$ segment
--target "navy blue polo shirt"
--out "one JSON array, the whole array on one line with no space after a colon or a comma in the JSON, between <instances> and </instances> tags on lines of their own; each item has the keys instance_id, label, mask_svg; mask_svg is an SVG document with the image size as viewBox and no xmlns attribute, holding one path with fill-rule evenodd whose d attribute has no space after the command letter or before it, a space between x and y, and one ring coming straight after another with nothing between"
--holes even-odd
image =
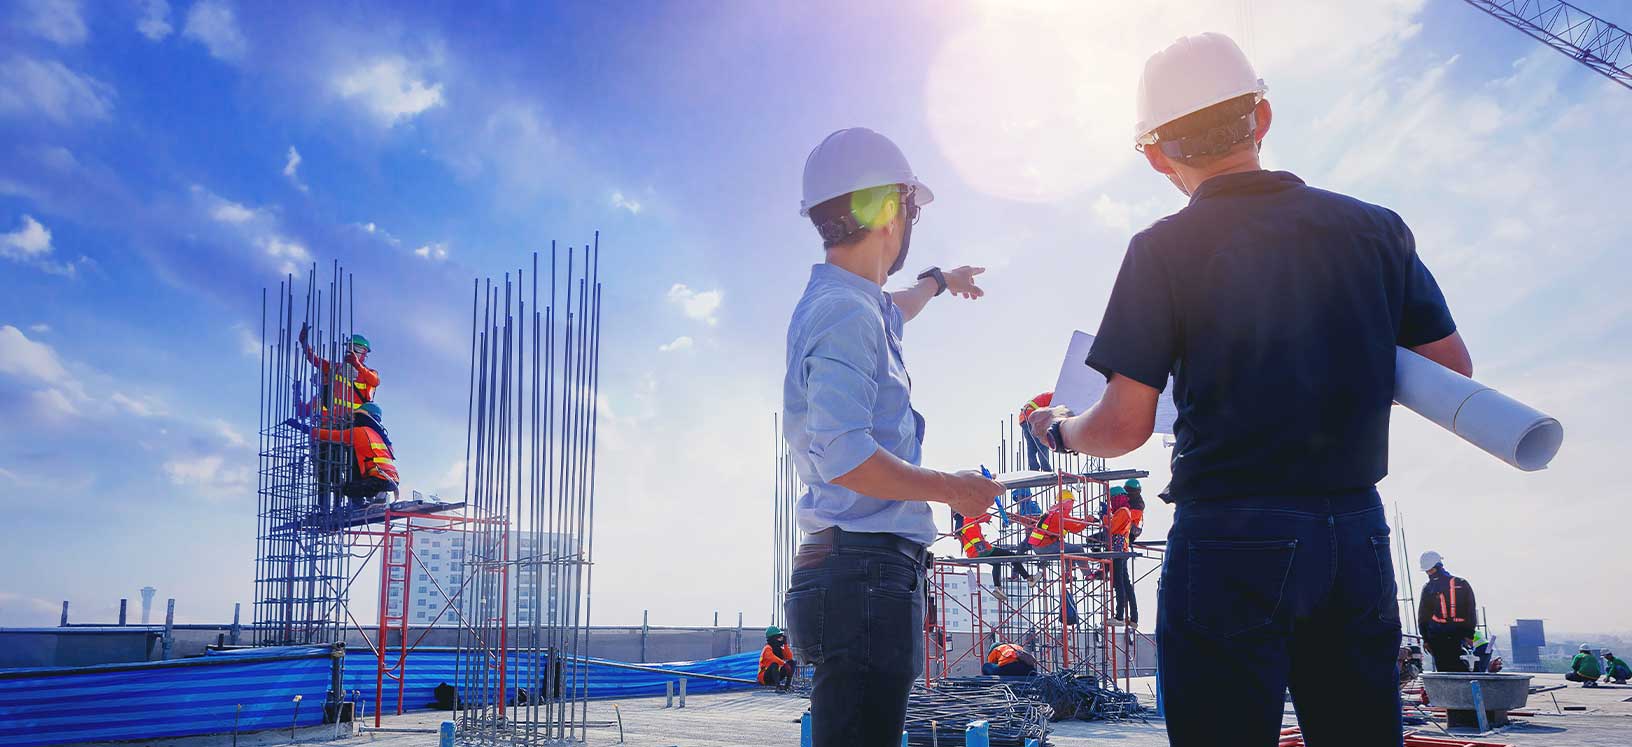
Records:
<instances>
[{"instance_id":1,"label":"navy blue polo shirt","mask_svg":"<svg viewBox=\"0 0 1632 747\"><path fill-rule=\"evenodd\" d=\"M1394 389L1395 347L1422 345L1451 335L1456 327L1436 281L1418 257L1411 232L1399 216L1388 209L1308 186L1292 173L1259 171L1216 176L1199 186L1187 207L1132 237L1087 363L1108 377L1114 372L1161 390L1172 372L1177 415L1169 496L1177 502L1259 495L1322 494L1369 488L1386 475L1388 426Z\"/></svg>"}]
</instances>

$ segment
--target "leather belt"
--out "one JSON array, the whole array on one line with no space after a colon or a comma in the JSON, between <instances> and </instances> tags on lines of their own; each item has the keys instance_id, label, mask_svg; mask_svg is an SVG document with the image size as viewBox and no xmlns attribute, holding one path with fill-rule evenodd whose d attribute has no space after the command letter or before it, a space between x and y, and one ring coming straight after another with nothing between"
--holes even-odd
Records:
<instances>
[{"instance_id":1,"label":"leather belt","mask_svg":"<svg viewBox=\"0 0 1632 747\"><path fill-rule=\"evenodd\" d=\"M836 551L843 547L866 547L892 550L901 554L920 567L928 567L930 558L930 554L925 546L911 540L889 533L876 533L850 532L834 526L814 533L806 534L802 545L823 545L832 546Z\"/></svg>"}]
</instances>

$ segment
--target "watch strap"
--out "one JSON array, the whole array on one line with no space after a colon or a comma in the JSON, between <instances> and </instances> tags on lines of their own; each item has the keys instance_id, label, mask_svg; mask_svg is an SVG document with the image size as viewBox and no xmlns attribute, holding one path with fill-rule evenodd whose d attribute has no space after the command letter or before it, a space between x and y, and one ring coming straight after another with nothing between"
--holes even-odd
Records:
<instances>
[{"instance_id":1,"label":"watch strap","mask_svg":"<svg viewBox=\"0 0 1632 747\"><path fill-rule=\"evenodd\" d=\"M948 288L944 274L939 267L932 266L932 267L919 274L916 279L933 278L937 285L935 296L943 294Z\"/></svg>"}]
</instances>

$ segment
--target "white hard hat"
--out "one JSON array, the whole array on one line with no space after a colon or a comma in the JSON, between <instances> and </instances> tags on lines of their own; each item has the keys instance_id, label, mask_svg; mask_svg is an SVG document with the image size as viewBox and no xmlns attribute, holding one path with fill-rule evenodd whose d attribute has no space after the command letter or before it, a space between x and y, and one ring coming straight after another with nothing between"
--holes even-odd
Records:
<instances>
[{"instance_id":1,"label":"white hard hat","mask_svg":"<svg viewBox=\"0 0 1632 747\"><path fill-rule=\"evenodd\" d=\"M1268 88L1236 43L1227 36L1213 31L1194 36L1181 37L1165 49L1151 56L1146 62L1138 84L1135 135L1136 142L1148 144L1152 141L1152 133L1161 126L1216 104L1248 94L1255 94L1261 98Z\"/></svg>"},{"instance_id":2,"label":"white hard hat","mask_svg":"<svg viewBox=\"0 0 1632 747\"><path fill-rule=\"evenodd\" d=\"M1427 571L1443 562L1443 558L1438 552L1430 550L1421 555L1419 561L1419 566L1422 571Z\"/></svg>"},{"instance_id":3,"label":"white hard hat","mask_svg":"<svg viewBox=\"0 0 1632 747\"><path fill-rule=\"evenodd\" d=\"M1584 652L1590 652L1590 646L1586 643L1582 643L1579 647L1579 651Z\"/></svg>"},{"instance_id":4,"label":"white hard hat","mask_svg":"<svg viewBox=\"0 0 1632 747\"><path fill-rule=\"evenodd\" d=\"M914 188L915 202L919 207L933 201L933 194L928 187L918 180L900 149L888 138L870 129L858 127L835 131L828 136L810 152L803 171L803 195L799 215L808 215L811 208L830 199L859 190L893 184L905 184Z\"/></svg>"}]
</instances>

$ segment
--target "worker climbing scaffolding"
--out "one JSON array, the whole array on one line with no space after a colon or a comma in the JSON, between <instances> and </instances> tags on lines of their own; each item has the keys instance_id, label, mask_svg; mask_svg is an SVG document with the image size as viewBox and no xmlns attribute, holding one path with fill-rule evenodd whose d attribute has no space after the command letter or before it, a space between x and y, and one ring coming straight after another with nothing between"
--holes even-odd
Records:
<instances>
[{"instance_id":1,"label":"worker climbing scaffolding","mask_svg":"<svg viewBox=\"0 0 1632 747\"><path fill-rule=\"evenodd\" d=\"M297 408L304 408L304 414L332 418L347 414L372 401L380 380L378 372L364 364L372 346L362 334L351 334L341 365L318 356L309 342L310 323L302 325L299 335L299 342L306 360L317 369L322 380L313 400L306 401L299 380L295 382Z\"/></svg>"},{"instance_id":2,"label":"worker climbing scaffolding","mask_svg":"<svg viewBox=\"0 0 1632 747\"><path fill-rule=\"evenodd\" d=\"M339 493L352 501L353 508L360 508L372 503L384 501L383 494L397 494L399 477L395 465L390 439L381 422L383 414L378 405L371 402L359 407L351 417L350 425L343 428L312 428L291 417L284 423L313 437L314 445L324 443L350 446L355 462L355 473L339 487Z\"/></svg>"}]
</instances>

